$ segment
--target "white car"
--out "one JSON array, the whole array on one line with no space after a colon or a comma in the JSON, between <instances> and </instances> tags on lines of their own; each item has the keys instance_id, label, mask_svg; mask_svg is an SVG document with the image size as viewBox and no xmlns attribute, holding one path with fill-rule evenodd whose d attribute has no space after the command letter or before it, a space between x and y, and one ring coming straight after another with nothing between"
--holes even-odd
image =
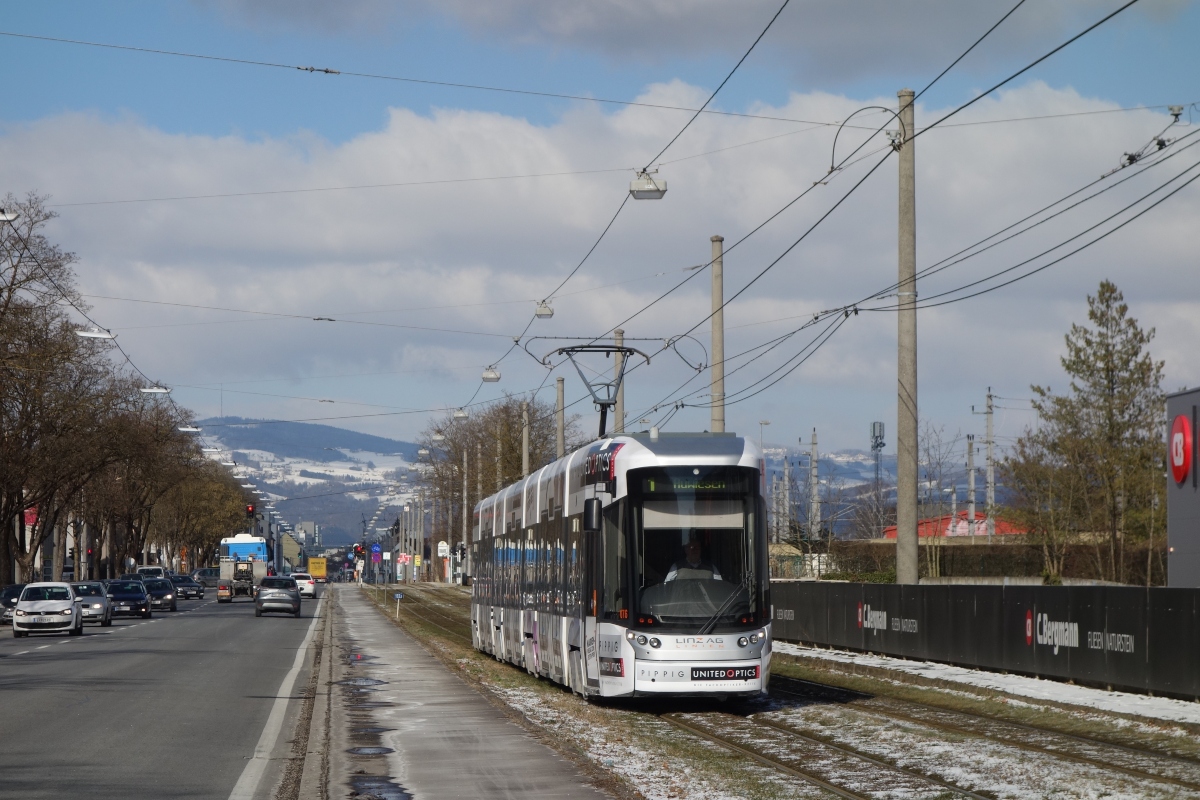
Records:
<instances>
[{"instance_id":1,"label":"white car","mask_svg":"<svg viewBox=\"0 0 1200 800\"><path fill-rule=\"evenodd\" d=\"M310 574L304 573L292 573L290 577L294 579L297 585L300 595L315 598L316 591L316 582Z\"/></svg>"},{"instance_id":2,"label":"white car","mask_svg":"<svg viewBox=\"0 0 1200 800\"><path fill-rule=\"evenodd\" d=\"M39 582L29 584L24 588L15 608L13 618L13 637L20 638L36 632L66 632L72 635L81 635L83 630L82 601L75 593L70 584L59 582Z\"/></svg>"}]
</instances>

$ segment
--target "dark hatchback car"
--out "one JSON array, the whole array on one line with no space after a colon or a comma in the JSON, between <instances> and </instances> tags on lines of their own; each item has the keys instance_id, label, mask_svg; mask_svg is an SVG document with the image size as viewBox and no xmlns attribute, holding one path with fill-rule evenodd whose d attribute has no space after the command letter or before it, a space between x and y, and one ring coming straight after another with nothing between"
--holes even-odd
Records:
<instances>
[{"instance_id":1,"label":"dark hatchback car","mask_svg":"<svg viewBox=\"0 0 1200 800\"><path fill-rule=\"evenodd\" d=\"M178 599L191 599L202 598L204 595L204 586L186 575L172 575L170 580L176 590L175 594Z\"/></svg>"},{"instance_id":2,"label":"dark hatchback car","mask_svg":"<svg viewBox=\"0 0 1200 800\"><path fill-rule=\"evenodd\" d=\"M264 577L261 582L255 595L255 615L260 616L266 612L279 612L290 613L297 617L301 617L301 599L296 581L289 577Z\"/></svg>"},{"instance_id":3,"label":"dark hatchback car","mask_svg":"<svg viewBox=\"0 0 1200 800\"><path fill-rule=\"evenodd\" d=\"M143 582L131 580L115 580L108 583L107 592L112 608L111 617L124 616L140 616L148 619L151 615L150 599Z\"/></svg>"},{"instance_id":4,"label":"dark hatchback car","mask_svg":"<svg viewBox=\"0 0 1200 800\"><path fill-rule=\"evenodd\" d=\"M147 578L144 582L152 609L177 611L176 602L175 588L171 581L164 578Z\"/></svg>"},{"instance_id":5,"label":"dark hatchback car","mask_svg":"<svg viewBox=\"0 0 1200 800\"><path fill-rule=\"evenodd\" d=\"M13 613L22 591L26 584L15 584L3 588L0 592L0 624L10 625L12 621Z\"/></svg>"}]
</instances>

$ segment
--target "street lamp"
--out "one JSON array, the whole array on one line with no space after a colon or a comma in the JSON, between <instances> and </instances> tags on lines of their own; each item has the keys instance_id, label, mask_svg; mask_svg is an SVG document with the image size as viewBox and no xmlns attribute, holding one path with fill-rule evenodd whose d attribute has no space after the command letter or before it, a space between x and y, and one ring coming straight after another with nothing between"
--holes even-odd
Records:
<instances>
[{"instance_id":1,"label":"street lamp","mask_svg":"<svg viewBox=\"0 0 1200 800\"><path fill-rule=\"evenodd\" d=\"M630 195L635 199L641 200L648 199L662 199L668 189L666 179L660 180L650 176L657 174L658 170L642 170L637 173L637 177L630 183Z\"/></svg>"},{"instance_id":2,"label":"street lamp","mask_svg":"<svg viewBox=\"0 0 1200 800\"><path fill-rule=\"evenodd\" d=\"M535 312L535 316L540 319L548 319L553 317L554 313L553 309L546 300L543 300L538 302Z\"/></svg>"},{"instance_id":3,"label":"street lamp","mask_svg":"<svg viewBox=\"0 0 1200 800\"><path fill-rule=\"evenodd\" d=\"M452 417L456 420L467 419L469 415L465 408L458 408L453 412Z\"/></svg>"},{"instance_id":4,"label":"street lamp","mask_svg":"<svg viewBox=\"0 0 1200 800\"><path fill-rule=\"evenodd\" d=\"M483 371L482 376L482 381L488 383L493 383L498 382L501 378L500 372L496 369L495 365L492 365Z\"/></svg>"},{"instance_id":5,"label":"street lamp","mask_svg":"<svg viewBox=\"0 0 1200 800\"><path fill-rule=\"evenodd\" d=\"M196 426L188 425L180 426L177 429L181 432L194 433L198 433L202 431L202 428Z\"/></svg>"},{"instance_id":6,"label":"street lamp","mask_svg":"<svg viewBox=\"0 0 1200 800\"><path fill-rule=\"evenodd\" d=\"M430 452L426 447L422 447L418 449L417 454L419 459L425 459L430 456Z\"/></svg>"},{"instance_id":7,"label":"street lamp","mask_svg":"<svg viewBox=\"0 0 1200 800\"><path fill-rule=\"evenodd\" d=\"M772 423L768 420L759 420L760 430L760 450L764 449L763 448L763 430L764 426L768 426Z\"/></svg>"},{"instance_id":8,"label":"street lamp","mask_svg":"<svg viewBox=\"0 0 1200 800\"><path fill-rule=\"evenodd\" d=\"M76 335L83 338L102 339L115 339L116 335L106 330L101 330L98 328L94 327L90 329L75 329Z\"/></svg>"},{"instance_id":9,"label":"street lamp","mask_svg":"<svg viewBox=\"0 0 1200 800\"><path fill-rule=\"evenodd\" d=\"M435 444L442 444L445 440L445 436L439 432L435 432L431 437L431 441Z\"/></svg>"},{"instance_id":10,"label":"street lamp","mask_svg":"<svg viewBox=\"0 0 1200 800\"><path fill-rule=\"evenodd\" d=\"M165 387L158 385L154 385L149 387L140 387L139 391L148 394L167 394L171 392L170 388Z\"/></svg>"}]
</instances>

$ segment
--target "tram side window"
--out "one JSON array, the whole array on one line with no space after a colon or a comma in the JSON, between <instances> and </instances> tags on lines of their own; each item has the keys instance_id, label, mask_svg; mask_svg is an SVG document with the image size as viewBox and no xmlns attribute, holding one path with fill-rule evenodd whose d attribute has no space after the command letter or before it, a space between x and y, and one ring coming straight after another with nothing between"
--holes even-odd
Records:
<instances>
[{"instance_id":1,"label":"tram side window","mask_svg":"<svg viewBox=\"0 0 1200 800\"><path fill-rule=\"evenodd\" d=\"M568 535L567 569L568 573L567 583L568 591L565 610L568 615L578 617L581 612L580 606L581 586L580 535L578 531L571 531Z\"/></svg>"},{"instance_id":2,"label":"tram side window","mask_svg":"<svg viewBox=\"0 0 1200 800\"><path fill-rule=\"evenodd\" d=\"M629 615L627 578L628 566L628 557L624 527L621 523L625 503L621 501L610 505L604 510L603 545L603 603L604 617L608 619L628 619Z\"/></svg>"}]
</instances>

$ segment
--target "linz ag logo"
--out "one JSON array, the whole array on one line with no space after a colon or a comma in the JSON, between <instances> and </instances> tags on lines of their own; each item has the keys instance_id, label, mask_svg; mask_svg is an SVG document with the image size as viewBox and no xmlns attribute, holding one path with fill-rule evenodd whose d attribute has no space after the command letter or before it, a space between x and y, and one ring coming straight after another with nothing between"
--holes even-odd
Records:
<instances>
[{"instance_id":1,"label":"linz ag logo","mask_svg":"<svg viewBox=\"0 0 1200 800\"><path fill-rule=\"evenodd\" d=\"M723 637L708 637L701 636L697 637L675 637L675 646L679 649L724 649L725 645Z\"/></svg>"},{"instance_id":2,"label":"linz ag logo","mask_svg":"<svg viewBox=\"0 0 1200 800\"><path fill-rule=\"evenodd\" d=\"M729 668L719 667L691 667L691 680L750 680L759 678L759 666L755 666Z\"/></svg>"}]
</instances>

